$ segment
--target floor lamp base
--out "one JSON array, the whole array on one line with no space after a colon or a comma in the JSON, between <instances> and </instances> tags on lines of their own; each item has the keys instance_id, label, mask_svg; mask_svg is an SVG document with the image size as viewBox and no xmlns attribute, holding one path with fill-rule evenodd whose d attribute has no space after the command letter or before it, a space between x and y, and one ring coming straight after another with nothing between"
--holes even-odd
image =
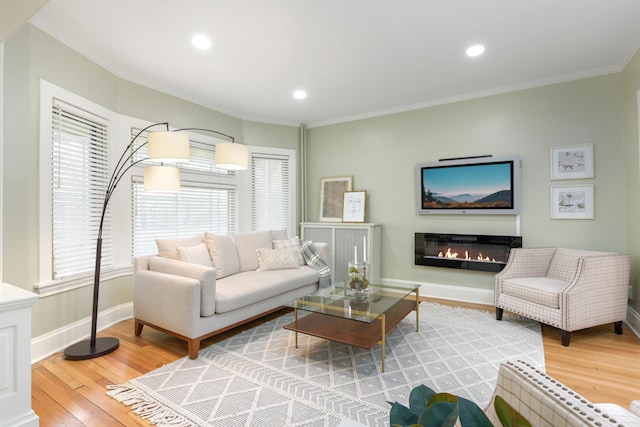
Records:
<instances>
[{"instance_id":1,"label":"floor lamp base","mask_svg":"<svg viewBox=\"0 0 640 427\"><path fill-rule=\"evenodd\" d=\"M70 360L85 360L103 356L116 350L119 346L119 341L117 338L105 337L96 338L95 346L91 347L91 340L82 341L67 347L64 351L64 358Z\"/></svg>"}]
</instances>

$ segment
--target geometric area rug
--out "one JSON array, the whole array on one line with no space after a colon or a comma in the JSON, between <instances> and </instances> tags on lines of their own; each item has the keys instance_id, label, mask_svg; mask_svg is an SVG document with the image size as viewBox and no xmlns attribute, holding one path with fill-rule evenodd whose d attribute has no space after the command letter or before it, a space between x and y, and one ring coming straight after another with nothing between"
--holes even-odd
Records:
<instances>
[{"instance_id":1,"label":"geometric area rug","mask_svg":"<svg viewBox=\"0 0 640 427\"><path fill-rule=\"evenodd\" d=\"M410 390L420 384L468 398L483 408L490 402L500 363L507 360L523 360L544 370L544 355L539 322L505 314L502 321L496 321L493 313L422 302L420 306L420 332L415 332L415 314L411 313L387 336L385 372L380 372L381 349L379 345L369 351L305 335L299 333L299 347L295 349L295 333L282 328L293 320L293 313L287 313L201 350L196 361L185 357L120 385L110 386L108 394L157 426L335 426L345 417L369 426L387 426L389 422L389 400L407 404Z\"/></svg>"}]
</instances>

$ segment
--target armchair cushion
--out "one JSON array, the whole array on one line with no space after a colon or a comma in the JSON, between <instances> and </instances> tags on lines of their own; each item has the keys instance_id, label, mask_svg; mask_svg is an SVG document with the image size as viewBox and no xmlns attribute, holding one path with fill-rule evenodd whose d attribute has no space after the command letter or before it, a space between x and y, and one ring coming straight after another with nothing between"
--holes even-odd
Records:
<instances>
[{"instance_id":1,"label":"armchair cushion","mask_svg":"<svg viewBox=\"0 0 640 427\"><path fill-rule=\"evenodd\" d=\"M506 280L503 284L502 291L504 294L513 296L521 299L557 309L560 307L560 295L562 290L567 286L568 282L547 277L535 277L533 278L515 278Z\"/></svg>"}]
</instances>

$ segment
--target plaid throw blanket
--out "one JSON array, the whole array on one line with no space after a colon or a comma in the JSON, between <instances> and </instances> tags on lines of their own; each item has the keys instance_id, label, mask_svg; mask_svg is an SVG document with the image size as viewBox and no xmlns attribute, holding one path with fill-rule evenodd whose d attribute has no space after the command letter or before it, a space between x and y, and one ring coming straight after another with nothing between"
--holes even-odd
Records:
<instances>
[{"instance_id":1,"label":"plaid throw blanket","mask_svg":"<svg viewBox=\"0 0 640 427\"><path fill-rule=\"evenodd\" d=\"M312 242L313 241L303 241L301 245L301 252L306 263L309 266L317 271L319 276L319 288L324 288L331 285L331 272L330 268L321 258Z\"/></svg>"}]
</instances>

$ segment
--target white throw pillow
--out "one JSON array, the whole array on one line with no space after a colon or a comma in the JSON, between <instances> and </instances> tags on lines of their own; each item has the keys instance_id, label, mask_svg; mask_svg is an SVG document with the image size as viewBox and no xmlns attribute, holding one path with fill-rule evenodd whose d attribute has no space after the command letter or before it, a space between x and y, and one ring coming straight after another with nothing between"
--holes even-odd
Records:
<instances>
[{"instance_id":1,"label":"white throw pillow","mask_svg":"<svg viewBox=\"0 0 640 427\"><path fill-rule=\"evenodd\" d=\"M219 279L239 272L239 262L235 244L231 236L227 235L216 234L205 232L204 235L204 241L209 252L210 257L216 270L216 278Z\"/></svg>"},{"instance_id":2,"label":"white throw pillow","mask_svg":"<svg viewBox=\"0 0 640 427\"><path fill-rule=\"evenodd\" d=\"M294 251L290 248L273 249L263 248L258 248L257 253L259 264L258 271L266 271L298 268L298 261Z\"/></svg>"},{"instance_id":3,"label":"white throw pillow","mask_svg":"<svg viewBox=\"0 0 640 427\"><path fill-rule=\"evenodd\" d=\"M198 235L190 238L180 239L156 239L156 242L159 256L174 259L178 259L177 246L186 247L190 247L195 246L203 242L202 235Z\"/></svg>"},{"instance_id":4,"label":"white throw pillow","mask_svg":"<svg viewBox=\"0 0 640 427\"><path fill-rule=\"evenodd\" d=\"M302 266L306 264L301 251L300 239L297 237L285 240L274 240L273 245L274 249L289 248L293 250L296 254L298 261L298 265Z\"/></svg>"},{"instance_id":5,"label":"white throw pillow","mask_svg":"<svg viewBox=\"0 0 640 427\"><path fill-rule=\"evenodd\" d=\"M209 252L205 243L200 243L199 245L190 247L183 247L179 246L177 247L178 257L179 260L190 263L204 265L209 267L213 267L209 253Z\"/></svg>"},{"instance_id":6,"label":"white throw pillow","mask_svg":"<svg viewBox=\"0 0 640 427\"><path fill-rule=\"evenodd\" d=\"M271 231L264 231L262 232L239 234L233 234L232 236L236 245L239 263L240 272L257 270L259 266L258 261L257 250L261 248L272 248L272 240Z\"/></svg>"}]
</instances>

